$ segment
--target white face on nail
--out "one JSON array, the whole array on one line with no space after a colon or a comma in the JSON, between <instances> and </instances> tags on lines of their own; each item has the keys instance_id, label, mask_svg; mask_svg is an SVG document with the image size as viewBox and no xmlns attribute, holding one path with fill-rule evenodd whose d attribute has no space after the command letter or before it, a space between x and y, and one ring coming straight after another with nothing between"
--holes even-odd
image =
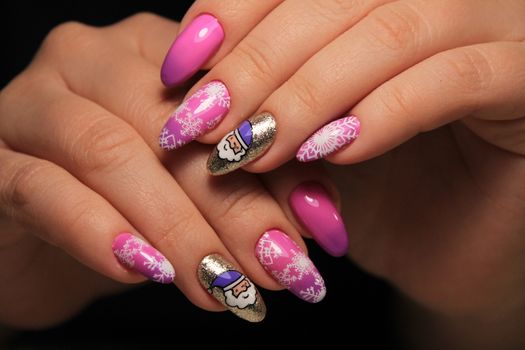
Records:
<instances>
[{"instance_id":1,"label":"white face on nail","mask_svg":"<svg viewBox=\"0 0 525 350\"><path fill-rule=\"evenodd\" d=\"M225 136L219 143L217 147L219 158L226 159L231 162L234 161L240 161L242 157L246 154L246 149L244 149L241 143L237 138L234 130Z\"/></svg>"},{"instance_id":2,"label":"white face on nail","mask_svg":"<svg viewBox=\"0 0 525 350\"><path fill-rule=\"evenodd\" d=\"M229 290L224 291L225 299L226 304L231 307L236 307L240 309L243 309L250 305L256 304L256 293L255 286L247 280L245 278L239 285Z\"/></svg>"}]
</instances>

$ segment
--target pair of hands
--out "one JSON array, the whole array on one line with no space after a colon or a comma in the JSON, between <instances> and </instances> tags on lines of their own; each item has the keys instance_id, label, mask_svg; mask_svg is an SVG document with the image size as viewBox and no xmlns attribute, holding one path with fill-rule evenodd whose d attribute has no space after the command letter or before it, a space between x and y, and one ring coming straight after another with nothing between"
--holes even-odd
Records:
<instances>
[{"instance_id":1,"label":"pair of hands","mask_svg":"<svg viewBox=\"0 0 525 350\"><path fill-rule=\"evenodd\" d=\"M430 1L304 2L288 1L197 1L182 22L183 28L201 12L215 15L227 34L218 52L205 65L212 70L188 92L188 96L208 81L220 80L228 87L232 102L230 112L218 127L200 139L206 143L216 142L227 132L256 111L271 111L280 130L268 152L245 168L257 172L268 171L291 159L303 141L319 127L349 111L360 118L362 133L352 146L328 157L333 163L350 164L385 155L357 165L332 168L345 200L343 216L351 225L349 254L366 270L386 278L416 300L433 309L454 316L474 316L486 320L511 317L525 306L521 291L525 285L523 219L525 189L520 179L525 171L523 138L524 34L524 2ZM0 137L3 141L1 177L5 211L25 223L39 223L38 236L61 247L90 267L120 281L130 282L140 280L120 268L107 248L116 232L127 230L141 233L177 265L177 284L196 305L212 310L218 307L196 284L195 270L199 257L191 258L187 251L219 252L235 260L257 284L272 289L279 287L264 272L252 254L254 241L267 228L278 227L302 244L285 201L292 187L306 179L322 180L315 169L290 165L257 178L243 173L211 180L203 173L209 147L195 145L169 156L158 150L156 138L177 97L161 88L157 74L172 35L179 30L174 23L149 15L139 15L107 28L97 29L71 23L53 31L30 67L2 92L0 102ZM57 304L42 312L43 320L60 319L93 296L116 287L77 264L56 264L56 259L70 259L39 239L10 229L3 236L2 261L16 256L25 272L2 270L2 280L11 281L15 275L27 276L3 291L2 302L10 305L3 319L29 322L9 297L39 282L47 291L56 289L49 280L29 278L44 271L90 276L101 287L76 294L61 315ZM267 219L257 232L249 214L235 221L250 231L236 237L224 216L212 220L215 210L223 211L225 197L233 203L250 203L250 210L263 210ZM36 295L28 291L25 299L30 304ZM40 255L38 266L27 265ZM245 212L242 204L231 213ZM35 248L49 253L35 255ZM261 180L270 191L261 189Z\"/></svg>"}]
</instances>

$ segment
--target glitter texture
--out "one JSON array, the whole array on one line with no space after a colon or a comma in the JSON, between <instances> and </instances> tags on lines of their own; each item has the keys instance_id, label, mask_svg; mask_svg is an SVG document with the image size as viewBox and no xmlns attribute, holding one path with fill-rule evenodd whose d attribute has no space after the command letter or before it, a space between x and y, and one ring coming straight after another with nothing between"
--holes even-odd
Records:
<instances>
[{"instance_id":1,"label":"glitter texture","mask_svg":"<svg viewBox=\"0 0 525 350\"><path fill-rule=\"evenodd\" d=\"M273 142L277 132L277 128L275 118L269 113L266 112L250 118L235 130L227 134L214 149L210 155L207 164L210 174L215 175L223 175L235 170L251 162L263 154ZM222 156L224 151L231 152ZM251 126L251 130L246 130L247 126ZM235 149L228 149L231 147Z\"/></svg>"},{"instance_id":2,"label":"glitter texture","mask_svg":"<svg viewBox=\"0 0 525 350\"><path fill-rule=\"evenodd\" d=\"M203 287L221 303L237 316L250 322L259 322L263 320L266 314L266 307L258 291L253 283L248 278L238 271L227 261L221 256L217 254L213 254L205 257L201 262L198 269L198 278Z\"/></svg>"}]
</instances>

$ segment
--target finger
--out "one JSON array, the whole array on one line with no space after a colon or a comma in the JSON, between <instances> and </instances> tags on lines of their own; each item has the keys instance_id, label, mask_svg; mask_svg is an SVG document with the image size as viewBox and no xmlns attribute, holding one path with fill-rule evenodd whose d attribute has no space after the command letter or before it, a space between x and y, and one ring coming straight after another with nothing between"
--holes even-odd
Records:
<instances>
[{"instance_id":1,"label":"finger","mask_svg":"<svg viewBox=\"0 0 525 350\"><path fill-rule=\"evenodd\" d=\"M419 133L431 130L450 122L471 115L463 121L480 136L490 142L504 149L521 154L525 154L525 148L521 138L525 123L522 117L525 113L525 77L523 73L525 69L525 47L523 43L500 42L460 48L441 53L415 66L378 88L359 103L351 112L361 116L363 133L352 146L330 156L329 160L335 163L353 163L374 157L387 151ZM486 116L505 116L505 120L497 121L489 120ZM375 136L369 137L371 131Z\"/></svg>"},{"instance_id":2,"label":"finger","mask_svg":"<svg viewBox=\"0 0 525 350\"><path fill-rule=\"evenodd\" d=\"M344 256L348 250L348 234L340 212L341 203L338 190L321 163L314 163L304 166L292 161L270 172L261 175L265 185L303 236L313 237L320 246L328 253L334 256Z\"/></svg>"},{"instance_id":3,"label":"finger","mask_svg":"<svg viewBox=\"0 0 525 350\"><path fill-rule=\"evenodd\" d=\"M0 148L0 206L0 210L20 222L40 229L35 231L43 234L39 237L51 244L61 248L81 262L98 272L117 280L128 283L141 281L145 279L125 269L116 261L111 249L113 238L120 232L136 232L130 223L113 207L103 198L81 183L65 170L48 161Z\"/></svg>"},{"instance_id":4,"label":"finger","mask_svg":"<svg viewBox=\"0 0 525 350\"><path fill-rule=\"evenodd\" d=\"M218 80L224 83L230 93L232 104L227 119L205 137L201 139L204 143L215 142L228 131L232 129L249 115L255 112L262 102L267 97L296 72L298 68L325 45L363 18L370 10L389 0L359 1L342 1L290 0L282 3L255 26L245 38L211 69L209 73L189 92L188 96L195 92L197 88L210 81Z\"/></svg>"},{"instance_id":5,"label":"finger","mask_svg":"<svg viewBox=\"0 0 525 350\"><path fill-rule=\"evenodd\" d=\"M298 231L285 214L282 208L254 175L240 172L226 178L209 178L205 168L205 160L210 148L204 145L194 144L183 151L173 155L174 159L168 163L174 177L186 191L207 220L213 227L225 245L256 283L266 288L275 289L285 287L302 299L314 303L321 301L326 293L324 282L318 271L307 256L304 243Z\"/></svg>"},{"instance_id":6,"label":"finger","mask_svg":"<svg viewBox=\"0 0 525 350\"><path fill-rule=\"evenodd\" d=\"M199 0L194 3L185 16L182 22L179 34L167 52L161 71L162 82L167 86L175 86L185 81L201 68L211 66L218 61L228 52L268 13L283 0L268 0L264 1L252 0L229 1L211 0Z\"/></svg>"},{"instance_id":7,"label":"finger","mask_svg":"<svg viewBox=\"0 0 525 350\"><path fill-rule=\"evenodd\" d=\"M211 299L196 277L202 258L212 253L219 254L229 261L232 270L237 263L233 258L181 188L177 184L155 156L131 127L99 106L72 93L53 79L53 75L47 75L39 86L29 85L22 79L11 85L0 104L0 135L11 148L39 157L43 157L63 167L109 202L154 246L171 262L177 272L175 283L190 300L200 307L211 310L217 310L221 307ZM253 308L242 311L239 316L255 321L264 318L264 305L258 296ZM20 91L34 96L30 107L7 111L8 106L25 105L24 96ZM117 242L115 247L118 252L125 250L129 236ZM131 246L131 252L141 248L142 244L132 240L127 246Z\"/></svg>"},{"instance_id":8,"label":"finger","mask_svg":"<svg viewBox=\"0 0 525 350\"><path fill-rule=\"evenodd\" d=\"M450 1L450 8L441 2L419 2L397 1L377 8L368 14L364 19L330 43L309 60L289 79L265 100L259 110L269 112L275 117L278 132L270 149L267 138L248 147L254 151L246 152L247 156L232 165L230 160L222 162L229 171L246 164L268 148L267 153L245 169L257 172L267 171L281 164L292 157L300 144L318 128L329 121L339 117L375 88L420 61L441 51L456 47L496 40L520 40L525 34L525 24L516 17L525 13L524 2L506 2L503 7L494 2L476 2L479 10L465 17L465 11L475 5ZM225 173L211 168L212 173ZM218 149L226 142L222 141Z\"/></svg>"}]
</instances>

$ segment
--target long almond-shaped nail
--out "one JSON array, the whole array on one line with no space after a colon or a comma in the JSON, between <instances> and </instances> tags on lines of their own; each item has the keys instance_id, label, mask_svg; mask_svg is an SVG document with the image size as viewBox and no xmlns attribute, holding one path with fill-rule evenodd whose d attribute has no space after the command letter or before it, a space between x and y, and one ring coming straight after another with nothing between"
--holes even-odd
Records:
<instances>
[{"instance_id":1,"label":"long almond-shaped nail","mask_svg":"<svg viewBox=\"0 0 525 350\"><path fill-rule=\"evenodd\" d=\"M129 233L120 233L114 240L112 246L114 254L120 263L126 267L143 275L153 281L166 284L172 283L175 276L175 272L173 267L167 259L156 249L141 239Z\"/></svg>"},{"instance_id":2,"label":"long almond-shaped nail","mask_svg":"<svg viewBox=\"0 0 525 350\"><path fill-rule=\"evenodd\" d=\"M334 256L342 256L346 254L348 249L348 235L343 221L339 212L324 187L316 182L305 182L296 187L292 192L289 198L289 204L296 218L326 252Z\"/></svg>"},{"instance_id":3,"label":"long almond-shaped nail","mask_svg":"<svg viewBox=\"0 0 525 350\"><path fill-rule=\"evenodd\" d=\"M358 136L360 132L360 122L358 118L352 115L351 115L331 122L315 132L315 133L302 144L296 155L297 159L302 162L307 162L316 160L324 157L332 153L353 142Z\"/></svg>"},{"instance_id":4,"label":"long almond-shaped nail","mask_svg":"<svg viewBox=\"0 0 525 350\"><path fill-rule=\"evenodd\" d=\"M213 16L209 14L202 14L194 19L175 40L168 51L161 69L161 79L164 84L169 87L183 83L197 72L219 48L224 38L224 31L217 19Z\"/></svg>"},{"instance_id":5,"label":"long almond-shaped nail","mask_svg":"<svg viewBox=\"0 0 525 350\"><path fill-rule=\"evenodd\" d=\"M258 291L253 283L245 275L240 272L221 256L217 254L212 254L207 256L201 261L198 271L198 277L204 288L222 304L237 316L251 322L259 322L263 320L266 314L266 307Z\"/></svg>"},{"instance_id":6,"label":"long almond-shaped nail","mask_svg":"<svg viewBox=\"0 0 525 350\"><path fill-rule=\"evenodd\" d=\"M219 81L213 81L203 86L181 104L171 115L163 128L159 139L159 143L162 148L169 150L179 148L216 127L229 111L230 103L230 95L225 85Z\"/></svg>"},{"instance_id":7,"label":"long almond-shaped nail","mask_svg":"<svg viewBox=\"0 0 525 350\"><path fill-rule=\"evenodd\" d=\"M207 164L210 174L215 175L223 175L239 168L254 160L263 154L273 142L277 131L276 122L273 116L266 112L252 117L240 124L238 128L226 134L211 153Z\"/></svg>"},{"instance_id":8,"label":"long almond-shaped nail","mask_svg":"<svg viewBox=\"0 0 525 350\"><path fill-rule=\"evenodd\" d=\"M261 236L256 247L256 255L259 261L262 265L279 283L301 299L313 303L320 302L324 297L326 293L326 289L324 281L317 269L309 258L295 242L280 230L273 229L268 231Z\"/></svg>"}]
</instances>

